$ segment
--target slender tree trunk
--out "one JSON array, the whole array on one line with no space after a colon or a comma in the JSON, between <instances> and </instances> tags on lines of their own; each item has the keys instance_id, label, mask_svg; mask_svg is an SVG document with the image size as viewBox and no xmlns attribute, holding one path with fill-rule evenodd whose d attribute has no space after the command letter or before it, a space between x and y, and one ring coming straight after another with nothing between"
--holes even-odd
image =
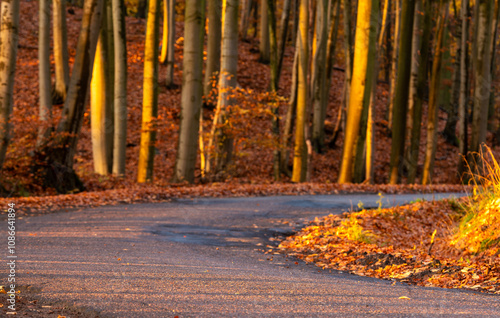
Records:
<instances>
[{"instance_id":1,"label":"slender tree trunk","mask_svg":"<svg viewBox=\"0 0 500 318\"><path fill-rule=\"evenodd\" d=\"M402 171L402 159L404 156L404 152L406 121L408 106L409 88L411 71L412 51L412 39L413 25L415 6L415 0L404 0L401 15L401 35L399 43L399 56L397 70L397 79L393 104L392 144L391 149L390 172L390 184L396 184L400 182L400 175Z\"/></svg>"},{"instance_id":2,"label":"slender tree trunk","mask_svg":"<svg viewBox=\"0 0 500 318\"><path fill-rule=\"evenodd\" d=\"M3 66L0 70L0 172L3 167L7 149L10 138L9 133L10 128L9 120L13 107L13 92L15 69L18 43L19 21L19 0L1 1L0 34L0 64Z\"/></svg>"},{"instance_id":3,"label":"slender tree trunk","mask_svg":"<svg viewBox=\"0 0 500 318\"><path fill-rule=\"evenodd\" d=\"M343 0L344 4L343 16L344 36L345 56L346 60L345 71L345 81L346 89L344 95L344 103L343 107L347 109L348 105L350 105L350 89L353 67L353 53L354 55L353 46L353 39L351 17L351 0Z\"/></svg>"},{"instance_id":4,"label":"slender tree trunk","mask_svg":"<svg viewBox=\"0 0 500 318\"><path fill-rule=\"evenodd\" d=\"M96 48L102 17L103 0L85 1L83 13L82 23L73 66L73 70L68 88L67 96L59 123L56 131L58 136L50 145L45 143L39 146L36 153L37 164L34 169L44 181L44 186L53 187L60 193L72 192L85 189L73 169L74 156L85 110Z\"/></svg>"},{"instance_id":5,"label":"slender tree trunk","mask_svg":"<svg viewBox=\"0 0 500 318\"><path fill-rule=\"evenodd\" d=\"M308 5L306 1L301 0L299 10L299 23L297 44L298 56L298 77L297 100L295 138L293 162L292 182L304 182L306 178L307 168L307 156L305 136L306 124L306 114L308 95L308 65L309 61L308 56L308 26L309 18Z\"/></svg>"},{"instance_id":6,"label":"slender tree trunk","mask_svg":"<svg viewBox=\"0 0 500 318\"><path fill-rule=\"evenodd\" d=\"M238 12L239 0L223 0L223 21L221 59L221 75L219 78L219 92L218 101L211 134L209 149L215 146L215 162L213 174L216 178L223 177L232 158L233 138L227 125L230 115L228 108L234 102L231 96L232 92L236 87L237 82L236 78L237 74L238 48ZM206 169L210 172L210 167L208 164Z\"/></svg>"},{"instance_id":7,"label":"slender tree trunk","mask_svg":"<svg viewBox=\"0 0 500 318\"><path fill-rule=\"evenodd\" d=\"M378 18L378 0L373 0L359 3L356 31L353 71L353 76L351 82L349 105L342 158L341 167L339 175L338 183L348 183L352 182L353 174L353 163L360 130L360 125L363 109L367 109L371 93L371 87L373 76L369 72L370 63L373 63L374 47L374 41L376 41L376 25Z\"/></svg>"},{"instance_id":8,"label":"slender tree trunk","mask_svg":"<svg viewBox=\"0 0 500 318\"><path fill-rule=\"evenodd\" d=\"M500 3L496 0L494 5L495 9L492 24L492 30L491 37L492 35L491 46L491 61L490 65L491 71L491 83L495 82L496 69L496 65L495 63L498 33L498 28L500 16ZM495 118L495 93L493 89L491 89L490 94L488 112L488 131L495 132L495 128L494 124Z\"/></svg>"},{"instance_id":9,"label":"slender tree trunk","mask_svg":"<svg viewBox=\"0 0 500 318\"><path fill-rule=\"evenodd\" d=\"M478 154L482 149L482 145L486 140L488 109L491 85L491 70L490 66L491 60L492 23L494 8L494 0L478 0L476 3L476 35L473 58L474 78L474 105L471 132L471 145L470 150ZM473 159L469 163L473 169L478 168L480 159L479 155L473 154Z\"/></svg>"},{"instance_id":10,"label":"slender tree trunk","mask_svg":"<svg viewBox=\"0 0 500 318\"><path fill-rule=\"evenodd\" d=\"M313 58L312 83L311 91L312 96L313 114L312 145L315 152L320 153L323 151L324 145L324 123L326 115L327 103L327 94L329 90L326 84L326 70L327 32L329 17L328 5L327 0L320 0L317 2L316 27L316 33L315 37L316 41L316 49Z\"/></svg>"},{"instance_id":11,"label":"slender tree trunk","mask_svg":"<svg viewBox=\"0 0 500 318\"><path fill-rule=\"evenodd\" d=\"M468 135L467 131L468 121L469 80L468 81L469 75L469 21L469 0L462 0L461 15L461 34L460 45L461 49L460 64L460 76L459 109L458 133L459 145L459 151L458 172L461 177L464 171L465 165L464 159L466 158L468 146Z\"/></svg>"},{"instance_id":12,"label":"slender tree trunk","mask_svg":"<svg viewBox=\"0 0 500 318\"><path fill-rule=\"evenodd\" d=\"M208 22L207 59L204 81L204 96L206 104L216 104L216 100L217 96L216 91L216 86L218 82L218 76L220 69L221 45L222 11L222 5L220 0L208 0Z\"/></svg>"},{"instance_id":13,"label":"slender tree trunk","mask_svg":"<svg viewBox=\"0 0 500 318\"><path fill-rule=\"evenodd\" d=\"M281 73L283 60L286 46L288 30L290 13L291 0L284 0L281 22L280 27L281 25L278 47L278 62L277 77L276 81L279 89L279 81Z\"/></svg>"},{"instance_id":14,"label":"slender tree trunk","mask_svg":"<svg viewBox=\"0 0 500 318\"><path fill-rule=\"evenodd\" d=\"M165 85L169 88L174 87L174 73L175 57L174 53L175 35L175 21L176 17L175 10L175 0L163 0L168 2L168 33L167 46L166 69L166 76Z\"/></svg>"},{"instance_id":15,"label":"slender tree trunk","mask_svg":"<svg viewBox=\"0 0 500 318\"><path fill-rule=\"evenodd\" d=\"M444 35L448 18L449 7L446 0L444 0L442 4L439 26L434 55L430 87L428 113L427 133L426 154L424 164L422 180L422 184L426 185L431 183L434 164L437 141L438 105L438 96L440 84L443 45L444 39Z\"/></svg>"},{"instance_id":16,"label":"slender tree trunk","mask_svg":"<svg viewBox=\"0 0 500 318\"><path fill-rule=\"evenodd\" d=\"M39 33L38 46L39 68L39 122L37 142L37 146L41 145L45 139L49 137L51 132L52 118L51 74L50 71L50 4L49 0L39 0Z\"/></svg>"},{"instance_id":17,"label":"slender tree trunk","mask_svg":"<svg viewBox=\"0 0 500 318\"><path fill-rule=\"evenodd\" d=\"M275 5L274 0L266 0L267 2L269 26L270 46L270 91L274 94L276 94L278 87L278 54L276 30ZM281 154L279 142L280 133L279 122L279 110L277 101L275 100L273 95L273 99L271 102L271 109L273 114L272 121L272 133L274 141L274 148L273 155L274 159L273 164L273 169L274 177L276 181L280 180L281 171L280 166L281 159L280 158Z\"/></svg>"},{"instance_id":18,"label":"slender tree trunk","mask_svg":"<svg viewBox=\"0 0 500 318\"><path fill-rule=\"evenodd\" d=\"M70 77L69 72L69 61L67 39L66 12L66 1L60 0L53 0L53 32L54 52L55 74L55 83L53 89L54 90L52 98L54 102L63 103L65 100Z\"/></svg>"},{"instance_id":19,"label":"slender tree trunk","mask_svg":"<svg viewBox=\"0 0 500 318\"><path fill-rule=\"evenodd\" d=\"M186 181L190 183L194 182L200 124L200 117L202 105L202 93L203 89L202 72L203 64L204 12L205 4L200 4L200 0L190 0L186 2L185 21L185 30L183 68L183 80L181 100L181 119L179 133L179 137L175 176L175 182ZM218 5L215 0L210 2L214 2L208 6ZM208 18L210 23L213 16ZM211 29L209 34L215 31Z\"/></svg>"},{"instance_id":20,"label":"slender tree trunk","mask_svg":"<svg viewBox=\"0 0 500 318\"><path fill-rule=\"evenodd\" d=\"M399 43L401 24L401 0L395 0L393 1L395 9L394 12L395 16L393 41L392 52L390 76L389 96L388 99L389 103L388 108L388 117L389 129L392 129L393 117L392 119L393 113L395 92L397 83L397 69L398 63Z\"/></svg>"},{"instance_id":21,"label":"slender tree trunk","mask_svg":"<svg viewBox=\"0 0 500 318\"><path fill-rule=\"evenodd\" d=\"M248 31L250 23L252 7L253 7L253 2L256 0L243 0L242 5L242 10L240 24L240 32L242 39L242 40L246 41L248 36ZM210 6L210 2L209 1L209 6Z\"/></svg>"},{"instance_id":22,"label":"slender tree trunk","mask_svg":"<svg viewBox=\"0 0 500 318\"><path fill-rule=\"evenodd\" d=\"M259 50L260 56L259 61L262 63L267 64L270 62L269 29L268 25L269 21L267 11L268 11L267 4L267 0L261 0L260 21L260 27Z\"/></svg>"},{"instance_id":23,"label":"slender tree trunk","mask_svg":"<svg viewBox=\"0 0 500 318\"><path fill-rule=\"evenodd\" d=\"M284 130L282 136L282 142L283 152L281 156L281 167L282 171L291 177L291 173L288 168L289 157L288 148L289 142L292 135L293 122L296 116L297 97L298 81L298 60L299 52L296 48L294 56L294 60L292 70L292 77L291 90L290 97L288 103L288 108L285 121L285 125ZM298 37L295 41L298 42ZM298 47L298 44L295 45Z\"/></svg>"},{"instance_id":24,"label":"slender tree trunk","mask_svg":"<svg viewBox=\"0 0 500 318\"><path fill-rule=\"evenodd\" d=\"M424 0L424 6L423 17L419 12L415 12L414 31L414 35L413 44L417 46L413 56L412 65L412 76L410 86L409 114L407 131L409 134L407 140L409 140L409 145L406 158L408 165L408 175L407 182L410 184L415 183L417 171L420 146L422 111L422 106L424 99L424 92L427 85L429 48L430 34L432 25L431 14L431 0Z\"/></svg>"},{"instance_id":25,"label":"slender tree trunk","mask_svg":"<svg viewBox=\"0 0 500 318\"><path fill-rule=\"evenodd\" d=\"M159 0L150 0L149 3L145 43L144 66L143 97L142 126L141 139L139 155L137 183L151 182L153 179L153 171L155 150L156 134L156 124L158 109L158 63L159 7Z\"/></svg>"},{"instance_id":26,"label":"slender tree trunk","mask_svg":"<svg viewBox=\"0 0 500 318\"><path fill-rule=\"evenodd\" d=\"M114 130L113 153L113 161L112 174L119 176L125 176L127 125L127 58L126 39L125 16L126 12L125 7L124 0L112 0L113 26L114 54L114 61L115 65L114 70Z\"/></svg>"}]
</instances>

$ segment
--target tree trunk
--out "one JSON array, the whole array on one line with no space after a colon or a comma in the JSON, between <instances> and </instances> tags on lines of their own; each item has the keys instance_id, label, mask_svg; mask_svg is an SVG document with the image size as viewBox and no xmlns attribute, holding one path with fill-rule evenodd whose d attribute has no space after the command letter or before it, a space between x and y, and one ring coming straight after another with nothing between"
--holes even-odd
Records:
<instances>
[{"instance_id":1,"label":"tree trunk","mask_svg":"<svg viewBox=\"0 0 500 318\"><path fill-rule=\"evenodd\" d=\"M112 169L112 156L114 128L113 123L113 101L110 96L113 89L110 77L109 67L112 63L109 59L110 42L111 40L108 36L108 26L107 11L107 6L104 6L102 24L96 50L93 68L91 83L90 103L91 109L91 132L93 152L94 170L96 174L106 175L110 173Z\"/></svg>"},{"instance_id":2,"label":"tree trunk","mask_svg":"<svg viewBox=\"0 0 500 318\"><path fill-rule=\"evenodd\" d=\"M326 86L326 69L327 33L328 23L330 20L327 0L318 0L317 6L315 38L316 42L315 47L316 47L313 58L312 81L312 86L311 88L313 111L312 144L314 151L318 153L322 153L324 146L324 123L326 115L327 103L328 105L327 94L330 88Z\"/></svg>"},{"instance_id":3,"label":"tree trunk","mask_svg":"<svg viewBox=\"0 0 500 318\"><path fill-rule=\"evenodd\" d=\"M204 94L205 104L215 105L217 99L216 88L218 81L218 76L220 69L221 45L222 11L221 0L208 0L208 22L207 59L204 81Z\"/></svg>"},{"instance_id":4,"label":"tree trunk","mask_svg":"<svg viewBox=\"0 0 500 318\"><path fill-rule=\"evenodd\" d=\"M144 66L143 95L142 127L139 157L137 182L141 183L153 181L153 173L156 136L156 124L158 109L158 61L159 9L159 0L150 0L149 3L145 43Z\"/></svg>"},{"instance_id":5,"label":"tree trunk","mask_svg":"<svg viewBox=\"0 0 500 318\"><path fill-rule=\"evenodd\" d=\"M492 30L491 37L492 35L491 48L491 61L490 65L491 71L491 83L495 82L496 69L496 65L495 63L498 33L498 27L500 16L500 3L496 0L494 5L495 9L492 24ZM492 88L490 91L489 105L488 112L488 131L495 132L495 124L494 126L495 118L495 93Z\"/></svg>"},{"instance_id":6,"label":"tree trunk","mask_svg":"<svg viewBox=\"0 0 500 318\"><path fill-rule=\"evenodd\" d=\"M398 63L399 43L401 23L401 14L400 10L401 6L401 0L394 0L393 2L395 7L394 14L395 14L394 29L392 52L389 89L389 94L388 99L389 103L388 108L388 125L389 129L392 129L393 117L392 119L393 113L395 92L397 83L397 69Z\"/></svg>"},{"instance_id":7,"label":"tree trunk","mask_svg":"<svg viewBox=\"0 0 500 318\"><path fill-rule=\"evenodd\" d=\"M369 70L370 65L374 62L373 57L374 41L376 41L376 25L378 18L378 0L373 0L360 3L358 7L358 11L355 42L355 47L353 69L350 91L349 107L347 115L347 120L341 166L338 183L348 183L352 182L353 172L353 163L360 130L360 124L363 111L367 109L369 103L371 92L371 84L373 77Z\"/></svg>"},{"instance_id":8,"label":"tree trunk","mask_svg":"<svg viewBox=\"0 0 500 318\"><path fill-rule=\"evenodd\" d=\"M268 12L267 4L267 0L261 0L260 21L260 27L259 50L260 56L259 60L261 63L268 64L270 61L269 30L268 23L269 25L267 10Z\"/></svg>"},{"instance_id":9,"label":"tree trunk","mask_svg":"<svg viewBox=\"0 0 500 318\"><path fill-rule=\"evenodd\" d=\"M286 46L290 14L291 0L284 0L282 15L281 20L281 24L278 48L278 61L277 78L276 80L277 84L277 88L279 88L279 81L281 73L283 60Z\"/></svg>"},{"instance_id":10,"label":"tree trunk","mask_svg":"<svg viewBox=\"0 0 500 318\"><path fill-rule=\"evenodd\" d=\"M467 131L468 121L468 111L469 89L469 20L469 0L462 0L461 15L461 34L460 45L461 49L460 64L460 87L458 113L459 111L458 129L459 153L458 170L459 176L462 176L464 171L465 165L464 159L466 158L468 146L468 135Z\"/></svg>"},{"instance_id":11,"label":"tree trunk","mask_svg":"<svg viewBox=\"0 0 500 318\"><path fill-rule=\"evenodd\" d=\"M417 171L420 146L422 111L422 106L424 99L424 92L427 84L429 48L430 34L432 25L431 6L431 0L424 0L424 8L423 17L417 10L415 13L413 43L416 47L412 48L414 52L412 62L412 73L410 85L410 91L408 125L407 129L409 145L406 154L408 173L407 183L411 184L415 183ZM420 3L418 7L423 7Z\"/></svg>"},{"instance_id":12,"label":"tree trunk","mask_svg":"<svg viewBox=\"0 0 500 318\"><path fill-rule=\"evenodd\" d=\"M281 144L283 149L283 152L281 156L281 167L282 171L291 177L291 173L288 168L289 157L288 152L288 147L292 134L293 123L296 116L297 97L298 81L298 62L299 50L295 49L294 60L292 68L292 77L291 90L290 97L288 103L288 108L285 121L285 125L282 136L282 140ZM298 37L295 41L298 42ZM296 42L296 47L299 45Z\"/></svg>"},{"instance_id":13,"label":"tree trunk","mask_svg":"<svg viewBox=\"0 0 500 318\"><path fill-rule=\"evenodd\" d=\"M199 0L191 0L186 2L185 21L185 31L183 67L183 81L181 97L181 117L177 157L175 173L175 182L186 181L190 183L194 182L198 143L200 119L202 100L203 83L202 79L203 59L204 17L204 3L200 5ZM210 1L209 6L219 5L214 1ZM212 17L209 18L209 24L214 16L212 12ZM210 34L215 31L211 29Z\"/></svg>"},{"instance_id":14,"label":"tree trunk","mask_svg":"<svg viewBox=\"0 0 500 318\"><path fill-rule=\"evenodd\" d=\"M494 0L478 0L476 3L476 35L473 58L474 78L474 105L471 132L471 144L470 151L475 153L469 163L473 169L472 171L476 173L475 169L479 167L480 158L478 154L482 149L482 143L486 142L487 123L488 115L488 108L491 86L491 71L490 67L491 59L492 24L494 8Z\"/></svg>"},{"instance_id":15,"label":"tree trunk","mask_svg":"<svg viewBox=\"0 0 500 318\"><path fill-rule=\"evenodd\" d=\"M428 113L427 134L426 152L423 170L422 184L426 185L431 183L437 143L438 106L438 95L439 91L441 74L442 54L444 38L444 34L446 27L448 17L449 7L447 1L444 0L441 6L441 10L439 26L434 55L430 87Z\"/></svg>"},{"instance_id":16,"label":"tree trunk","mask_svg":"<svg viewBox=\"0 0 500 318\"><path fill-rule=\"evenodd\" d=\"M351 0L343 0L344 2L343 18L344 34L345 58L346 58L345 73L345 82L346 88L344 96L344 103L343 107L347 108L350 103L350 90L353 67L353 53L354 55L353 46L352 24L351 21Z\"/></svg>"},{"instance_id":17,"label":"tree trunk","mask_svg":"<svg viewBox=\"0 0 500 318\"><path fill-rule=\"evenodd\" d=\"M215 162L213 172L209 165L210 161L207 161L207 171L212 172L215 178L223 178L227 172L227 168L232 158L233 138L227 125L230 115L228 108L234 102L231 96L232 92L236 87L237 82L236 78L237 74L238 50L238 12L239 0L223 0L223 21L221 59L221 75L219 78L219 96L212 129L209 150L214 146L215 158Z\"/></svg>"},{"instance_id":18,"label":"tree trunk","mask_svg":"<svg viewBox=\"0 0 500 318\"><path fill-rule=\"evenodd\" d=\"M117 176L125 176L127 125L127 58L126 39L125 16L126 12L124 2L124 0L112 0L113 22L114 59L115 66L114 71L114 123L113 158L113 164L112 173Z\"/></svg>"},{"instance_id":19,"label":"tree trunk","mask_svg":"<svg viewBox=\"0 0 500 318\"><path fill-rule=\"evenodd\" d=\"M167 45L166 68L166 74L165 85L169 88L174 88L174 81L175 51L174 45L175 43L175 21L176 17L175 10L175 0L163 0L168 2L168 34Z\"/></svg>"},{"instance_id":20,"label":"tree trunk","mask_svg":"<svg viewBox=\"0 0 500 318\"><path fill-rule=\"evenodd\" d=\"M242 39L242 40L246 41L248 36L248 31L250 23L252 7L253 7L253 2L256 0L243 0L242 6L242 10L240 24L240 31ZM209 3L209 8L210 6L210 1Z\"/></svg>"},{"instance_id":21,"label":"tree trunk","mask_svg":"<svg viewBox=\"0 0 500 318\"><path fill-rule=\"evenodd\" d=\"M36 153L36 165L34 169L36 173L40 174L45 186L54 188L60 193L79 191L85 189L73 169L74 156L76 149L79 134L83 120L90 82L102 16L103 0L85 1L80 33L78 40L76 52L66 100L58 126L56 139L50 144L45 143L39 146Z\"/></svg>"},{"instance_id":22,"label":"tree trunk","mask_svg":"<svg viewBox=\"0 0 500 318\"><path fill-rule=\"evenodd\" d=\"M306 1L301 0L299 10L299 23L297 44L298 56L298 77L297 100L295 138L293 162L292 182L304 182L306 178L307 168L307 156L305 136L306 122L306 114L308 95L308 65L309 61L308 56L308 26L309 18L308 5Z\"/></svg>"},{"instance_id":23,"label":"tree trunk","mask_svg":"<svg viewBox=\"0 0 500 318\"><path fill-rule=\"evenodd\" d=\"M3 67L0 70L0 172L2 168L5 158L8 145L10 139L9 132L10 128L9 120L13 107L13 91L15 71L19 32L19 0L5 1L1 2L0 39L0 63Z\"/></svg>"},{"instance_id":24,"label":"tree trunk","mask_svg":"<svg viewBox=\"0 0 500 318\"><path fill-rule=\"evenodd\" d=\"M276 30L275 5L274 0L266 0L267 2L269 26L270 46L270 91L274 94L276 94L278 87L278 54ZM272 133L274 141L273 160L273 173L276 181L280 180L281 171L280 166L280 158L281 154L279 140L280 135L279 120L279 107L274 95L272 95L271 110L273 114L272 121Z\"/></svg>"},{"instance_id":25,"label":"tree trunk","mask_svg":"<svg viewBox=\"0 0 500 318\"><path fill-rule=\"evenodd\" d=\"M49 0L39 0L39 33L38 46L39 68L39 120L38 129L37 146L41 145L45 139L49 137L51 132L52 118L51 74L50 71L50 4Z\"/></svg>"},{"instance_id":26,"label":"tree trunk","mask_svg":"<svg viewBox=\"0 0 500 318\"><path fill-rule=\"evenodd\" d=\"M52 100L58 103L64 103L66 97L69 80L69 62L67 38L66 13L66 1L62 0L53 0L53 31L54 53L55 75L55 83L53 89L54 90Z\"/></svg>"},{"instance_id":27,"label":"tree trunk","mask_svg":"<svg viewBox=\"0 0 500 318\"><path fill-rule=\"evenodd\" d=\"M412 37L415 6L415 0L404 0L401 15L401 35L399 43L399 56L397 70L397 80L393 105L392 143L391 149L390 172L390 184L396 184L400 182L400 175L402 171L402 159L404 156L406 121L408 106L409 88L411 71L412 51Z\"/></svg>"}]
</instances>

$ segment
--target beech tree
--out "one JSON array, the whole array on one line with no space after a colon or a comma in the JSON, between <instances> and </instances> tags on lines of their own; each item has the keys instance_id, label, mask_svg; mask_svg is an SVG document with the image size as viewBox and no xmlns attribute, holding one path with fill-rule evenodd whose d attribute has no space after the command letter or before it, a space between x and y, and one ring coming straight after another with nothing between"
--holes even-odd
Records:
<instances>
[{"instance_id":1,"label":"beech tree","mask_svg":"<svg viewBox=\"0 0 500 318\"><path fill-rule=\"evenodd\" d=\"M174 53L175 35L175 21L176 17L175 10L175 0L163 0L164 5L163 8L163 34L162 49L160 59L161 63L167 65L166 72L166 80L165 85L168 87L173 87L174 83L174 77L173 79L174 71L175 57Z\"/></svg>"},{"instance_id":2,"label":"beech tree","mask_svg":"<svg viewBox=\"0 0 500 318\"><path fill-rule=\"evenodd\" d=\"M298 65L297 82L297 99L296 114L295 137L293 160L292 182L303 182L306 180L307 166L307 157L305 131L306 127L306 114L308 94L308 52L308 28L309 20L308 3L304 0L300 0L299 10L299 24L297 36Z\"/></svg>"},{"instance_id":3,"label":"beech tree","mask_svg":"<svg viewBox=\"0 0 500 318\"><path fill-rule=\"evenodd\" d=\"M53 0L53 38L54 48L55 80L52 97L53 101L59 103L63 103L65 100L70 77L69 66L68 46L67 41L66 10L66 0Z\"/></svg>"},{"instance_id":4,"label":"beech tree","mask_svg":"<svg viewBox=\"0 0 500 318\"><path fill-rule=\"evenodd\" d=\"M412 39L415 4L415 0L405 0L402 7L401 18L398 65L397 70L397 79L393 104L392 142L391 150L390 171L390 184L395 184L399 183L402 166L402 159L404 156L405 134L405 126L408 107L409 87L411 70L412 52Z\"/></svg>"},{"instance_id":5,"label":"beech tree","mask_svg":"<svg viewBox=\"0 0 500 318\"><path fill-rule=\"evenodd\" d=\"M158 23L159 17L159 0L150 0L149 2L145 44L144 63L143 97L142 126L137 179L138 183L151 182L153 177L153 170L155 150L156 134L156 124L158 109L158 44L159 27Z\"/></svg>"},{"instance_id":6,"label":"beech tree","mask_svg":"<svg viewBox=\"0 0 500 318\"><path fill-rule=\"evenodd\" d=\"M185 17L185 30L183 68L183 81L181 97L181 116L179 132L179 137L174 179L178 182L183 181L194 182L200 120L200 115L202 107L202 99L203 83L202 79L204 24L204 12L205 5L198 0L189 0L186 2Z\"/></svg>"},{"instance_id":7,"label":"beech tree","mask_svg":"<svg viewBox=\"0 0 500 318\"><path fill-rule=\"evenodd\" d=\"M125 175L125 167L127 138L127 51L126 47L125 10L124 0L112 0L113 37L114 45L114 60L115 64L114 71L114 102L113 106L114 110L114 129L113 152L113 166L112 171L114 175L121 176Z\"/></svg>"},{"instance_id":8,"label":"beech tree","mask_svg":"<svg viewBox=\"0 0 500 318\"><path fill-rule=\"evenodd\" d=\"M18 44L19 20L19 0L6 0L1 2L0 33L0 64L4 66L0 70L0 169L2 169L9 141L9 133L10 129L9 124L10 115L13 108L13 90L17 51Z\"/></svg>"},{"instance_id":9,"label":"beech tree","mask_svg":"<svg viewBox=\"0 0 500 318\"><path fill-rule=\"evenodd\" d=\"M221 45L222 11L222 2L219 0L208 1L208 13L207 54L207 58L204 81L204 88L203 93L206 103L210 103L209 97L217 97L210 94L214 89L214 83L218 83L218 76L220 69Z\"/></svg>"},{"instance_id":10,"label":"beech tree","mask_svg":"<svg viewBox=\"0 0 500 318\"><path fill-rule=\"evenodd\" d=\"M50 4L49 0L39 0L39 30L38 47L39 69L39 121L37 145L43 144L43 140L49 137L51 131L52 121L52 107L50 61Z\"/></svg>"},{"instance_id":11,"label":"beech tree","mask_svg":"<svg viewBox=\"0 0 500 318\"><path fill-rule=\"evenodd\" d=\"M355 41L355 45L353 69L350 90L349 106L345 134L341 168L339 174L338 183L347 183L352 182L353 170L353 163L360 130L360 123L363 109L367 109L371 93L372 76L369 72L370 57L375 53L369 49L375 47L370 43L376 40L375 34L378 14L378 1L376 0L358 2L358 10Z\"/></svg>"},{"instance_id":12,"label":"beech tree","mask_svg":"<svg viewBox=\"0 0 500 318\"><path fill-rule=\"evenodd\" d=\"M259 44L260 62L266 64L270 62L270 48L269 30L268 7L267 0L262 0L260 4L261 8L260 13L260 27L259 25L260 31Z\"/></svg>"},{"instance_id":13,"label":"beech tree","mask_svg":"<svg viewBox=\"0 0 500 318\"><path fill-rule=\"evenodd\" d=\"M219 79L219 92L217 105L209 143L209 149L214 149L214 158L213 167L209 157L207 161L206 169L216 178L223 177L226 172L226 169L232 158L233 144L233 139L229 132L227 124L230 117L230 113L228 107L234 102L230 92L236 88L236 83L238 55L238 12L239 0L223 0L223 18L221 57L221 69Z\"/></svg>"},{"instance_id":14,"label":"beech tree","mask_svg":"<svg viewBox=\"0 0 500 318\"><path fill-rule=\"evenodd\" d=\"M35 169L40 174L46 186L55 188L57 192L64 193L71 191L84 190L83 184L73 169L74 155L84 115L96 47L100 28L104 0L90 0L85 2L83 12L82 23L78 40L74 62L68 90L61 117L56 130L56 138L50 144L44 143L37 147Z\"/></svg>"}]
</instances>

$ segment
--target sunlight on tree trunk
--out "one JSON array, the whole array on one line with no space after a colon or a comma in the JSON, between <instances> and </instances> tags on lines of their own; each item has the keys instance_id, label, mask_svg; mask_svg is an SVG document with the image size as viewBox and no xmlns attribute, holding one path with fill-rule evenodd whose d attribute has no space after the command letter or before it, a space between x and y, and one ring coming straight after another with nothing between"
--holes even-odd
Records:
<instances>
[{"instance_id":1,"label":"sunlight on tree trunk","mask_svg":"<svg viewBox=\"0 0 500 318\"><path fill-rule=\"evenodd\" d=\"M392 117L393 115L394 99L397 80L397 67L398 63L399 43L401 23L401 0L393 0L394 6L394 13L395 17L394 22L394 27L393 42L390 75L390 80L388 101L389 103L387 113L388 111L388 128L392 129L393 118Z\"/></svg>"},{"instance_id":2,"label":"sunlight on tree trunk","mask_svg":"<svg viewBox=\"0 0 500 318\"><path fill-rule=\"evenodd\" d=\"M308 24L309 20L308 5L307 1L301 0L299 10L299 24L297 44L298 56L298 77L297 100L296 116L295 139L294 152L293 167L292 182L304 182L306 178L307 168L307 156L305 135L306 123L306 114L308 95L308 65L309 61L308 56Z\"/></svg>"},{"instance_id":3,"label":"sunlight on tree trunk","mask_svg":"<svg viewBox=\"0 0 500 318\"><path fill-rule=\"evenodd\" d=\"M145 42L144 65L143 100L142 123L141 140L139 154L137 183L153 182L153 171L155 151L156 133L158 106L158 43L159 27L158 23L159 17L159 0L149 0L149 6Z\"/></svg>"},{"instance_id":4,"label":"sunlight on tree trunk","mask_svg":"<svg viewBox=\"0 0 500 318\"><path fill-rule=\"evenodd\" d=\"M369 50L374 48L370 41L376 41L374 34L376 34L376 23L378 8L378 0L361 1L358 5L358 11L355 41L355 45L353 69L350 90L349 104L345 134L341 168L339 174L338 183L348 183L352 182L353 172L353 165L360 129L360 124L363 108L368 107L369 99L371 92L371 82L368 77L372 78L372 74L369 74L369 70L370 58L374 53Z\"/></svg>"},{"instance_id":5,"label":"sunlight on tree trunk","mask_svg":"<svg viewBox=\"0 0 500 318\"><path fill-rule=\"evenodd\" d=\"M54 48L55 80L53 96L53 101L55 101L63 103L65 100L70 77L69 70L69 62L67 38L66 13L66 1L62 0L53 0L53 38Z\"/></svg>"},{"instance_id":6,"label":"sunlight on tree trunk","mask_svg":"<svg viewBox=\"0 0 500 318\"><path fill-rule=\"evenodd\" d=\"M203 2L201 5L199 0L190 0L186 2L185 21L185 30L183 68L183 81L181 97L181 117L179 133L178 149L175 168L175 176L174 178L176 182L186 181L190 183L194 183L195 173L195 168L197 156L199 129L202 104L202 99L203 83L202 78L203 56L204 23L205 7Z\"/></svg>"}]
</instances>

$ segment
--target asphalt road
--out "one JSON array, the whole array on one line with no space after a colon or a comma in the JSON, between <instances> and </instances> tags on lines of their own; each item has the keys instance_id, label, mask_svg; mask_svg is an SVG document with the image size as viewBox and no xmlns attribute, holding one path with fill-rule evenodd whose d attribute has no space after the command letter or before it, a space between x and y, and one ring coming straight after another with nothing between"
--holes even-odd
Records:
<instances>
[{"instance_id":1,"label":"asphalt road","mask_svg":"<svg viewBox=\"0 0 500 318\"><path fill-rule=\"evenodd\" d=\"M331 213L340 213L363 202L365 207L378 207L376 195L340 195L335 196L265 197L251 198L181 200L169 203L112 206L24 218L17 222L18 282L22 285L33 285L41 288L43 297L52 300L68 301L80 306L90 307L112 317L317 317L325 316L348 317L378 316L383 317L500 317L500 302L498 296L451 290L410 286L333 271L323 271L314 266L278 255L267 255L258 250L268 243L273 234L290 231L288 223ZM387 196L383 204L401 204L406 201L415 200L416 196ZM2 282L7 274L7 266L1 266ZM402 295L411 299L398 299Z\"/></svg>"}]
</instances>

